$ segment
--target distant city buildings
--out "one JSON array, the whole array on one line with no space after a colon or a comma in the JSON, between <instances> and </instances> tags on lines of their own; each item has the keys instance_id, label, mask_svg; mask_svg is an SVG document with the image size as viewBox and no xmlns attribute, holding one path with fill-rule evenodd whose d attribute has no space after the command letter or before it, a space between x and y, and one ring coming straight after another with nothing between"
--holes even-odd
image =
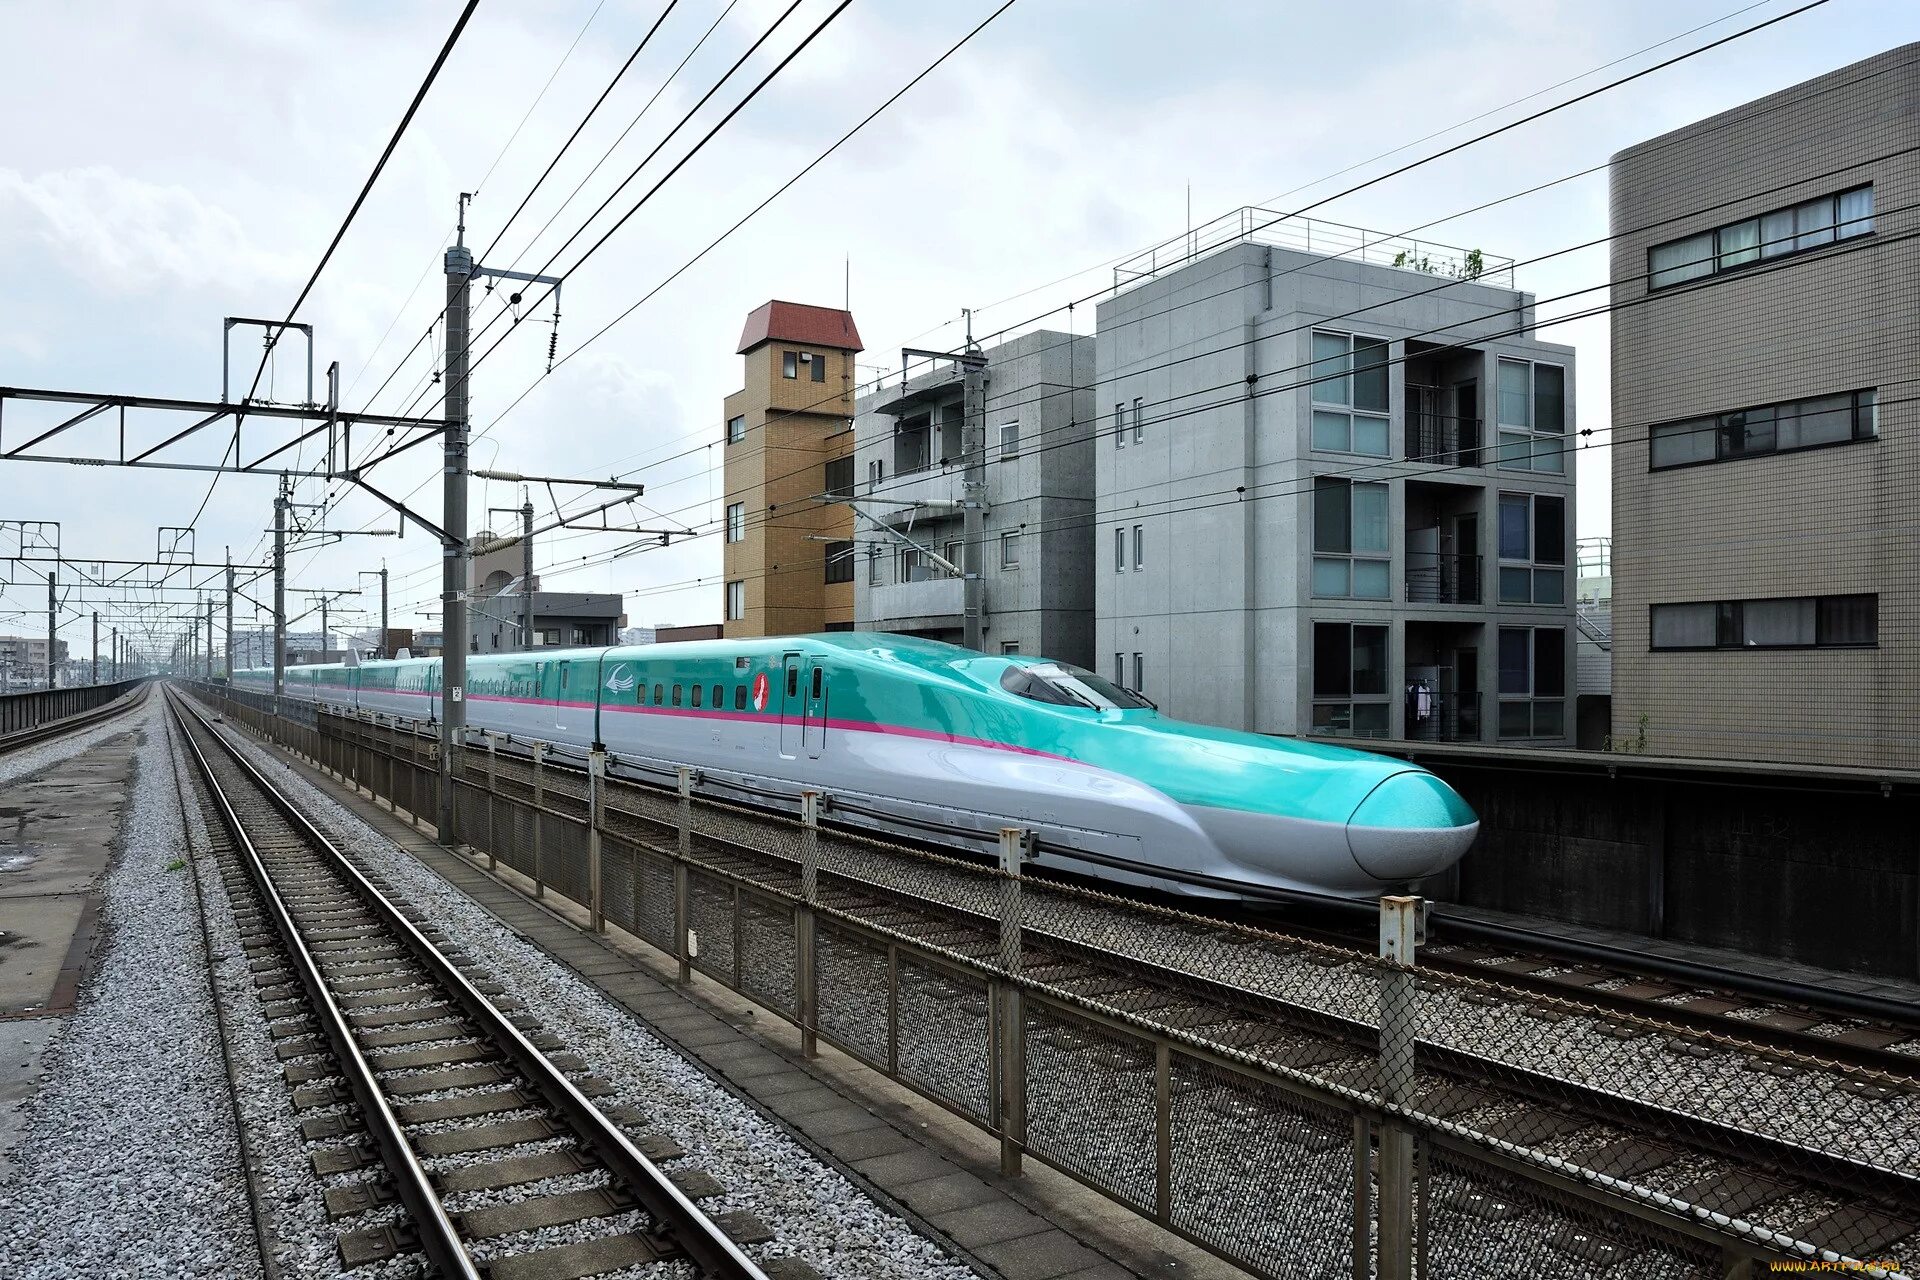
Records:
<instances>
[{"instance_id":1,"label":"distant city buildings","mask_svg":"<svg viewBox=\"0 0 1920 1280\"><path fill-rule=\"evenodd\" d=\"M1905 240L1920 166L1920 45L1907 45L1637 145L1612 158L1612 599L1613 745L1653 753L1883 767L1920 767L1920 661L1914 646L1920 611L1920 543L1911 530L1920 447L1910 383L1920 355L1914 312L1920 289L1920 255Z\"/></svg>"},{"instance_id":2,"label":"distant city buildings","mask_svg":"<svg viewBox=\"0 0 1920 1280\"><path fill-rule=\"evenodd\" d=\"M12 690L48 687L48 638L45 634L37 636L0 635L0 687ZM69 643L60 639L54 651L55 664L65 669L69 658Z\"/></svg>"}]
</instances>

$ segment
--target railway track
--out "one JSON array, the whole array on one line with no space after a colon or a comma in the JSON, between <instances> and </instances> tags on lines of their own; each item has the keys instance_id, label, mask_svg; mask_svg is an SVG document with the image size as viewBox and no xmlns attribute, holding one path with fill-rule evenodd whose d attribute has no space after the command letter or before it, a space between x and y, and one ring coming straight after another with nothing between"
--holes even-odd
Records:
<instances>
[{"instance_id":1,"label":"railway track","mask_svg":"<svg viewBox=\"0 0 1920 1280\"><path fill-rule=\"evenodd\" d=\"M145 705L150 685L130 697L124 697L90 710L0 736L0 757L43 742L55 739L116 717Z\"/></svg>"},{"instance_id":2,"label":"railway track","mask_svg":"<svg viewBox=\"0 0 1920 1280\"><path fill-rule=\"evenodd\" d=\"M664 1159L679 1153L664 1139L633 1139L591 1099L605 1091L495 985L467 973L461 954L391 901L196 709L168 695L216 831L224 834L223 868L253 972L318 1175L329 1182L325 1209L344 1226L338 1242L342 1265L352 1268L418 1249L438 1276L496 1280L563 1280L660 1262L718 1280L765 1280L765 1274L724 1228L749 1235L752 1223L710 1218L693 1201L702 1192L697 1172L665 1174L641 1147Z\"/></svg>"}]
</instances>

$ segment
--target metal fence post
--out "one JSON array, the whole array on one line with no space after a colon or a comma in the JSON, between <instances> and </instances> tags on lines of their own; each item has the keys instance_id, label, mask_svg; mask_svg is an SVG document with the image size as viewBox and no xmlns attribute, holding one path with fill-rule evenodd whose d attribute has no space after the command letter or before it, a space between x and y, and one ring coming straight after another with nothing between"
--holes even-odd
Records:
<instances>
[{"instance_id":1,"label":"metal fence post","mask_svg":"<svg viewBox=\"0 0 1920 1280\"><path fill-rule=\"evenodd\" d=\"M819 792L806 790L801 793L800 902L795 911L797 1001L799 1016L803 1057L817 1058L817 985L815 965L816 921L814 909L818 903L819 840L818 836Z\"/></svg>"},{"instance_id":2,"label":"metal fence post","mask_svg":"<svg viewBox=\"0 0 1920 1280\"><path fill-rule=\"evenodd\" d=\"M488 824L487 834L488 838L487 854L490 873L497 871L497 850L499 846L497 837L498 757L498 739L491 730L486 733L488 755L487 772L488 798L487 810Z\"/></svg>"},{"instance_id":3,"label":"metal fence post","mask_svg":"<svg viewBox=\"0 0 1920 1280\"><path fill-rule=\"evenodd\" d=\"M1001 1134L1000 1168L1004 1176L1019 1176L1026 1133L1025 1114L1026 1099L1023 996L1017 981L1022 970L1022 923L1023 909L1021 868L1031 840L1028 831L1018 828L1003 828L1000 833L1000 967L1005 975L1001 983Z\"/></svg>"},{"instance_id":4,"label":"metal fence post","mask_svg":"<svg viewBox=\"0 0 1920 1280\"><path fill-rule=\"evenodd\" d=\"M1386 962L1381 975L1379 1003L1380 1046L1379 1057L1381 1091L1386 1101L1399 1107L1410 1103L1413 1094L1415 1059L1415 979L1413 973L1422 900L1414 896L1388 896L1380 899L1379 957ZM1412 1280L1414 1259L1414 1134L1400 1117L1390 1114L1380 1128L1378 1171L1379 1197L1378 1280Z\"/></svg>"},{"instance_id":5,"label":"metal fence post","mask_svg":"<svg viewBox=\"0 0 1920 1280\"><path fill-rule=\"evenodd\" d=\"M588 759L588 889L591 930L596 933L606 932L602 877L602 826L607 757L604 747L597 744L590 751Z\"/></svg>"},{"instance_id":6,"label":"metal fence post","mask_svg":"<svg viewBox=\"0 0 1920 1280\"><path fill-rule=\"evenodd\" d=\"M680 983L691 982L691 961L697 940L690 926L690 891L687 863L690 853L692 773L688 766L677 766L676 773L679 800L676 807L677 853L674 868L675 953L678 961Z\"/></svg>"},{"instance_id":7,"label":"metal fence post","mask_svg":"<svg viewBox=\"0 0 1920 1280\"><path fill-rule=\"evenodd\" d=\"M542 816L545 795L544 774L544 759L548 744L536 741L531 745L532 755L533 792L531 821L532 831L532 865L536 899L544 899L543 823Z\"/></svg>"}]
</instances>

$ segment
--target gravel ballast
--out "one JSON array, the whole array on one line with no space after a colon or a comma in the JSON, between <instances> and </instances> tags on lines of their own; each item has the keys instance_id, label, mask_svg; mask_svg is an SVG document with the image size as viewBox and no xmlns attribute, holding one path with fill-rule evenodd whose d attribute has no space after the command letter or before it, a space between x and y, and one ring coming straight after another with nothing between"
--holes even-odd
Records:
<instances>
[{"instance_id":1,"label":"gravel ballast","mask_svg":"<svg viewBox=\"0 0 1920 1280\"><path fill-rule=\"evenodd\" d=\"M117 851L103 885L104 943L76 1010L55 1038L46 1058L49 1080L30 1106L12 1179L0 1187L0 1269L12 1280L77 1280L99 1276L246 1277L261 1274L244 1177L240 1161L188 870L172 866L186 851L158 699L120 721L27 752L41 769L84 750L98 739L136 728L142 731Z\"/></svg>"},{"instance_id":2,"label":"gravel ballast","mask_svg":"<svg viewBox=\"0 0 1920 1280\"><path fill-rule=\"evenodd\" d=\"M700 1204L709 1215L748 1211L774 1233L774 1240L748 1248L760 1260L800 1258L829 1276L900 1280L923 1277L959 1280L974 1274L809 1153L776 1126L663 1044L595 987L505 929L492 915L306 781L270 750L230 733L276 783L285 786L310 817L371 873L386 877L393 895L421 910L513 992L542 1023L614 1088L600 1105L626 1103L650 1117L649 1130L673 1138L687 1153L668 1167L697 1169L715 1177L727 1191ZM541 1243L559 1242L565 1229L538 1233ZM521 1248L534 1241L524 1236L511 1244ZM589 1232L602 1235L607 1222Z\"/></svg>"}]
</instances>

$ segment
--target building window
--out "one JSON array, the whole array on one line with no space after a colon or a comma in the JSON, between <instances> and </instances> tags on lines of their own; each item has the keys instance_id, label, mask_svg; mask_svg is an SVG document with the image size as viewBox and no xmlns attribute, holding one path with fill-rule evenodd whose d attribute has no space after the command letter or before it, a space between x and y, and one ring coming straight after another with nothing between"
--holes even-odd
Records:
<instances>
[{"instance_id":1,"label":"building window","mask_svg":"<svg viewBox=\"0 0 1920 1280\"><path fill-rule=\"evenodd\" d=\"M1877 439L1877 391L1870 389L1723 413L1657 425L1650 430L1650 471Z\"/></svg>"},{"instance_id":2,"label":"building window","mask_svg":"<svg viewBox=\"0 0 1920 1280\"><path fill-rule=\"evenodd\" d=\"M1020 436L1020 425L1017 419L1002 424L1000 428L1000 450L1003 457L1012 457L1018 454Z\"/></svg>"},{"instance_id":3,"label":"building window","mask_svg":"<svg viewBox=\"0 0 1920 1280\"><path fill-rule=\"evenodd\" d=\"M1314 534L1313 595L1326 598L1390 599L1388 487L1385 483L1362 483L1318 475L1314 482Z\"/></svg>"},{"instance_id":4,"label":"building window","mask_svg":"<svg viewBox=\"0 0 1920 1280\"><path fill-rule=\"evenodd\" d=\"M825 383L826 363L824 356L818 353L812 353L803 355L803 359L809 364L811 380L816 383Z\"/></svg>"},{"instance_id":5,"label":"building window","mask_svg":"<svg viewBox=\"0 0 1920 1280\"><path fill-rule=\"evenodd\" d=\"M824 491L828 496L838 498L851 498L854 494L854 458L851 455L831 460L824 464Z\"/></svg>"},{"instance_id":6,"label":"building window","mask_svg":"<svg viewBox=\"0 0 1920 1280\"><path fill-rule=\"evenodd\" d=\"M1132 442L1137 445L1144 441L1144 401L1142 397L1135 397L1132 402Z\"/></svg>"},{"instance_id":7,"label":"building window","mask_svg":"<svg viewBox=\"0 0 1920 1280\"><path fill-rule=\"evenodd\" d=\"M900 549L899 556L899 581L903 583L926 580L929 576L927 561L923 551L914 546Z\"/></svg>"},{"instance_id":8,"label":"building window","mask_svg":"<svg viewBox=\"0 0 1920 1280\"><path fill-rule=\"evenodd\" d=\"M746 433L745 417L741 414L727 419L726 430L726 442L730 444L742 441Z\"/></svg>"},{"instance_id":9,"label":"building window","mask_svg":"<svg viewBox=\"0 0 1920 1280\"><path fill-rule=\"evenodd\" d=\"M1558 474L1566 471L1565 371L1561 366L1503 357L1498 360L1496 401L1498 430L1497 466L1511 470L1528 470Z\"/></svg>"},{"instance_id":10,"label":"building window","mask_svg":"<svg viewBox=\"0 0 1920 1280\"><path fill-rule=\"evenodd\" d=\"M1021 652L1019 642L1001 642L1000 651L1002 655L1017 655Z\"/></svg>"},{"instance_id":11,"label":"building window","mask_svg":"<svg viewBox=\"0 0 1920 1280\"><path fill-rule=\"evenodd\" d=\"M883 484L885 477L885 467L884 460L876 458L869 461L869 488L870 492L878 490Z\"/></svg>"},{"instance_id":12,"label":"building window","mask_svg":"<svg viewBox=\"0 0 1920 1280\"><path fill-rule=\"evenodd\" d=\"M741 542L744 538L744 503L734 503L726 506L726 542L731 543Z\"/></svg>"},{"instance_id":13,"label":"building window","mask_svg":"<svg viewBox=\"0 0 1920 1280\"><path fill-rule=\"evenodd\" d=\"M1125 686L1136 692L1143 693L1145 688L1144 671L1144 654L1136 651L1133 655L1133 680L1131 686Z\"/></svg>"},{"instance_id":14,"label":"building window","mask_svg":"<svg viewBox=\"0 0 1920 1280\"><path fill-rule=\"evenodd\" d=\"M1144 525L1135 524L1133 528L1132 540L1133 550L1133 567L1136 572L1144 568Z\"/></svg>"},{"instance_id":15,"label":"building window","mask_svg":"<svg viewBox=\"0 0 1920 1280\"><path fill-rule=\"evenodd\" d=\"M1812 249L1873 232L1873 188L1865 185L1653 246L1649 251L1648 288L1660 289Z\"/></svg>"},{"instance_id":16,"label":"building window","mask_svg":"<svg viewBox=\"0 0 1920 1280\"><path fill-rule=\"evenodd\" d=\"M1116 449L1125 447L1128 433L1125 418L1125 404L1116 402L1114 406L1113 415L1113 429Z\"/></svg>"},{"instance_id":17,"label":"building window","mask_svg":"<svg viewBox=\"0 0 1920 1280\"><path fill-rule=\"evenodd\" d=\"M869 549L868 556L868 580L869 586L880 586L883 582L883 561L878 547Z\"/></svg>"},{"instance_id":18,"label":"building window","mask_svg":"<svg viewBox=\"0 0 1920 1280\"><path fill-rule=\"evenodd\" d=\"M850 541L834 541L826 543L825 566L825 579L826 584L851 583L854 579L854 543Z\"/></svg>"},{"instance_id":19,"label":"building window","mask_svg":"<svg viewBox=\"0 0 1920 1280\"><path fill-rule=\"evenodd\" d=\"M1313 624L1313 691L1312 732L1322 736L1386 737L1388 733L1387 664L1388 627L1340 622Z\"/></svg>"},{"instance_id":20,"label":"building window","mask_svg":"<svg viewBox=\"0 0 1920 1280\"><path fill-rule=\"evenodd\" d=\"M1127 568L1127 535L1126 530L1124 526L1115 528L1114 535L1114 568L1116 573L1124 573Z\"/></svg>"},{"instance_id":21,"label":"building window","mask_svg":"<svg viewBox=\"0 0 1920 1280\"><path fill-rule=\"evenodd\" d=\"M745 609L744 580L734 580L726 583L726 619L730 621L743 619Z\"/></svg>"},{"instance_id":22,"label":"building window","mask_svg":"<svg viewBox=\"0 0 1920 1280\"><path fill-rule=\"evenodd\" d=\"M799 353L786 350L783 354L783 365L782 369L783 377L787 379L797 379L798 371Z\"/></svg>"},{"instance_id":23,"label":"building window","mask_svg":"<svg viewBox=\"0 0 1920 1280\"><path fill-rule=\"evenodd\" d=\"M1499 737L1503 739L1557 739L1565 737L1565 630L1561 628L1502 628L1498 632L1499 690Z\"/></svg>"},{"instance_id":24,"label":"building window","mask_svg":"<svg viewBox=\"0 0 1920 1280\"><path fill-rule=\"evenodd\" d=\"M1566 571L1565 500L1561 496L1502 493L1499 499L1499 601L1504 604L1559 605L1565 603Z\"/></svg>"},{"instance_id":25,"label":"building window","mask_svg":"<svg viewBox=\"0 0 1920 1280\"><path fill-rule=\"evenodd\" d=\"M964 552L965 544L963 539L953 539L946 543L942 553L947 562L955 567L953 576L964 577L965 572L964 559Z\"/></svg>"},{"instance_id":26,"label":"building window","mask_svg":"<svg viewBox=\"0 0 1920 1280\"><path fill-rule=\"evenodd\" d=\"M1001 568L1013 568L1019 566L1019 534L1015 532L1008 532L1001 535Z\"/></svg>"},{"instance_id":27,"label":"building window","mask_svg":"<svg viewBox=\"0 0 1920 1280\"><path fill-rule=\"evenodd\" d=\"M1114 653L1113 676L1114 683L1123 688L1127 687L1126 655L1123 651Z\"/></svg>"},{"instance_id":28,"label":"building window","mask_svg":"<svg viewBox=\"0 0 1920 1280\"><path fill-rule=\"evenodd\" d=\"M1385 339L1317 331L1312 334L1312 449L1387 457L1389 450L1388 385L1388 347Z\"/></svg>"},{"instance_id":29,"label":"building window","mask_svg":"<svg viewBox=\"0 0 1920 1280\"><path fill-rule=\"evenodd\" d=\"M1877 646L1877 595L1864 594L1652 605L1650 614L1652 651L1741 649L1862 648Z\"/></svg>"}]
</instances>

